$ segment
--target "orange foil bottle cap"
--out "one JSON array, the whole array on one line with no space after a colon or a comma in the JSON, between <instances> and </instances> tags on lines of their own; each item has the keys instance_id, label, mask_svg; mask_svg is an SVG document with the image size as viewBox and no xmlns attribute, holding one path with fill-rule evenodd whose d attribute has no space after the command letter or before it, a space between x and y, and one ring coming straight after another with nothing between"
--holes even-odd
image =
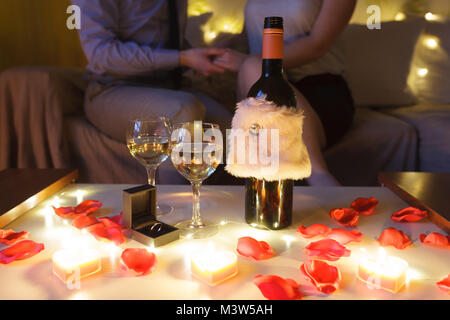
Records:
<instances>
[{"instance_id":1,"label":"orange foil bottle cap","mask_svg":"<svg viewBox=\"0 0 450 320\"><path fill-rule=\"evenodd\" d=\"M262 59L283 59L283 29L273 28L265 28L263 32L263 42Z\"/></svg>"}]
</instances>

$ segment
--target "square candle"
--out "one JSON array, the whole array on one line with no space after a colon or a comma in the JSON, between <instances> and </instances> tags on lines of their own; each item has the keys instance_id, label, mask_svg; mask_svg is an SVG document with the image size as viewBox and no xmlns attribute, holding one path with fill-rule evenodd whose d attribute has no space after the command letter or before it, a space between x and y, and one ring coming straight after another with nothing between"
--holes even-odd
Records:
<instances>
[{"instance_id":1,"label":"square candle","mask_svg":"<svg viewBox=\"0 0 450 320\"><path fill-rule=\"evenodd\" d=\"M191 257L191 273L197 278L212 286L214 286L225 281L235 276L238 272L237 263L237 257L235 253L228 251L206 252L196 254Z\"/></svg>"},{"instance_id":2,"label":"square candle","mask_svg":"<svg viewBox=\"0 0 450 320\"><path fill-rule=\"evenodd\" d=\"M61 250L54 253L52 258L53 264L53 273L64 282L69 282L75 280L76 278L80 279L101 271L101 258L98 251L93 249L79 250L70 250Z\"/></svg>"},{"instance_id":3,"label":"square candle","mask_svg":"<svg viewBox=\"0 0 450 320\"><path fill-rule=\"evenodd\" d=\"M402 259L395 257L389 256L382 259L373 259L365 257L361 259L358 268L358 278L362 281L367 283L367 285L377 289L381 289L395 293L399 291L406 283L406 275L408 267L408 263Z\"/></svg>"}]
</instances>

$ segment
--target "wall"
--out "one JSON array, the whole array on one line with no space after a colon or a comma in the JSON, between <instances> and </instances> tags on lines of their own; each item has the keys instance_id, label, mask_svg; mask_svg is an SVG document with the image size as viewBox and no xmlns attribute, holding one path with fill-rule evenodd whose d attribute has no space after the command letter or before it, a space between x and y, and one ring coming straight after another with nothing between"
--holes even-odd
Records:
<instances>
[{"instance_id":1,"label":"wall","mask_svg":"<svg viewBox=\"0 0 450 320\"><path fill-rule=\"evenodd\" d=\"M5 69L9 67L23 65L43 65L66 66L82 67L87 63L81 48L76 30L68 30L66 26L67 15L66 10L70 0L0 0L0 69Z\"/></svg>"}]
</instances>

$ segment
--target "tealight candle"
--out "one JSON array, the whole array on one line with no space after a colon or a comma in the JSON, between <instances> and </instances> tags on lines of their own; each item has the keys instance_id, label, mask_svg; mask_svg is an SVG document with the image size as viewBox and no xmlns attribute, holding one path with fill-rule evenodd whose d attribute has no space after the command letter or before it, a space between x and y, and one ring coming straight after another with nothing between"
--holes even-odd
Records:
<instances>
[{"instance_id":1,"label":"tealight candle","mask_svg":"<svg viewBox=\"0 0 450 320\"><path fill-rule=\"evenodd\" d=\"M87 249L85 250L61 250L54 253L52 258L54 274L64 282L69 282L75 280L74 277L80 279L101 271L101 258L99 252L93 249Z\"/></svg>"},{"instance_id":2,"label":"tealight candle","mask_svg":"<svg viewBox=\"0 0 450 320\"><path fill-rule=\"evenodd\" d=\"M358 267L358 277L361 281L365 282L370 286L377 289L381 289L395 293L399 291L406 283L406 276L408 267L408 263L404 260L396 257L387 256L383 248L380 248L377 259L373 259L366 257L361 258Z\"/></svg>"},{"instance_id":3,"label":"tealight candle","mask_svg":"<svg viewBox=\"0 0 450 320\"><path fill-rule=\"evenodd\" d=\"M191 257L191 273L196 277L212 286L214 286L225 281L226 280L231 278L236 275L238 271L237 264L237 257L235 253L228 251L218 251L216 252L207 252L196 254Z\"/></svg>"}]
</instances>

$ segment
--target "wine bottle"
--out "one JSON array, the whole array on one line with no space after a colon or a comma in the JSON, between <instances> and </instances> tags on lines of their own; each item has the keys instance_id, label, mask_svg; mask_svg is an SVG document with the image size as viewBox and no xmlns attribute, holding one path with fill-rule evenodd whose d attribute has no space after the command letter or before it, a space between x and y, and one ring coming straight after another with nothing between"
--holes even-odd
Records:
<instances>
[{"instance_id":1,"label":"wine bottle","mask_svg":"<svg viewBox=\"0 0 450 320\"><path fill-rule=\"evenodd\" d=\"M296 97L294 92L284 76L283 69L283 19L280 17L266 17L264 21L262 60L262 72L261 76L251 88L247 96L256 98L264 96L267 101L271 101L279 106L296 107ZM248 224L260 227L264 227L275 230L284 228L290 225L292 221L293 181L289 180L268 181L252 178L247 178L246 183L245 218Z\"/></svg>"}]
</instances>

